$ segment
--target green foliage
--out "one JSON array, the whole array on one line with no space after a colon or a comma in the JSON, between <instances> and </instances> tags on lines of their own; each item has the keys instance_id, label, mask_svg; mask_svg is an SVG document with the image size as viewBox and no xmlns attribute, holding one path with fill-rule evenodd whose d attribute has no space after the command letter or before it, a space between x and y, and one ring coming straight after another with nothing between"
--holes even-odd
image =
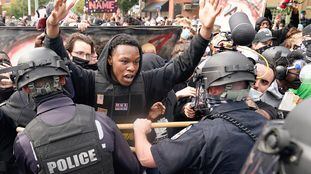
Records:
<instances>
[{"instance_id":1,"label":"green foliage","mask_svg":"<svg viewBox=\"0 0 311 174\"><path fill-rule=\"evenodd\" d=\"M124 15L125 14L126 14L131 7L138 3L138 0L118 0L117 2L119 7Z\"/></svg>"},{"instance_id":2,"label":"green foliage","mask_svg":"<svg viewBox=\"0 0 311 174\"><path fill-rule=\"evenodd\" d=\"M9 4L5 4L2 6L2 10L5 11L7 11L7 15L9 16L13 15L17 18L28 15L28 0L11 0ZM50 0L38 0L38 6L43 5L45 6ZM35 11L35 1L33 0L31 0L31 7L32 15L34 15Z\"/></svg>"}]
</instances>

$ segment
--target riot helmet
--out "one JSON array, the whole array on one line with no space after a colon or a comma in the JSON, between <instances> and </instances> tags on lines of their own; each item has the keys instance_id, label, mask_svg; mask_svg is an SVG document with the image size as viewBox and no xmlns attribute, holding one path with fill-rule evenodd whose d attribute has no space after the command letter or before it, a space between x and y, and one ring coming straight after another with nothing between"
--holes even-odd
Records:
<instances>
[{"instance_id":1,"label":"riot helmet","mask_svg":"<svg viewBox=\"0 0 311 174\"><path fill-rule=\"evenodd\" d=\"M16 80L17 88L20 89L30 83L42 78L47 77L65 76L69 75L69 70L65 63L55 52L50 49L42 47L38 48L35 48L26 53L18 59L18 66L22 67L21 69L17 71L17 75Z\"/></svg>"},{"instance_id":2,"label":"riot helmet","mask_svg":"<svg viewBox=\"0 0 311 174\"><path fill-rule=\"evenodd\" d=\"M276 46L269 48L262 53L262 54L269 62L273 63L274 67L275 65L279 60L283 58L288 58L286 57L290 54L290 50L288 48L281 46Z\"/></svg>"},{"instance_id":3,"label":"riot helmet","mask_svg":"<svg viewBox=\"0 0 311 174\"><path fill-rule=\"evenodd\" d=\"M226 51L214 55L206 60L205 64L200 68L196 69L196 79L200 80L201 79L203 83L205 89L214 86L220 86L225 85L225 91L222 97L233 100L241 100L241 97L245 97L246 92L248 95L248 88L246 91L240 90L239 94L232 95L234 90L230 89L231 84L235 82L245 81L249 83L249 84L255 81L254 66L253 62L241 53L232 51Z\"/></svg>"}]
</instances>

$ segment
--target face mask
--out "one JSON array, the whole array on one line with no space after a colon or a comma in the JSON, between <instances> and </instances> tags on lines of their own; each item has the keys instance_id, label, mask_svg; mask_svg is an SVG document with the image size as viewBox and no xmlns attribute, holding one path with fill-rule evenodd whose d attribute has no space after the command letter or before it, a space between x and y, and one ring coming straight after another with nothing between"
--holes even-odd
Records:
<instances>
[{"instance_id":1,"label":"face mask","mask_svg":"<svg viewBox=\"0 0 311 174\"><path fill-rule=\"evenodd\" d=\"M77 64L78 65L79 65L83 68L88 65L89 61L84 59L82 59L78 57L73 56L73 62Z\"/></svg>"},{"instance_id":2,"label":"face mask","mask_svg":"<svg viewBox=\"0 0 311 174\"><path fill-rule=\"evenodd\" d=\"M188 29L183 29L181 34L181 38L185 40L188 40L190 38L191 34L190 30Z\"/></svg>"},{"instance_id":3,"label":"face mask","mask_svg":"<svg viewBox=\"0 0 311 174\"><path fill-rule=\"evenodd\" d=\"M300 79L298 78L297 78L293 81L289 82L289 84L290 88L297 89L300 87L301 83Z\"/></svg>"},{"instance_id":4,"label":"face mask","mask_svg":"<svg viewBox=\"0 0 311 174\"><path fill-rule=\"evenodd\" d=\"M97 70L98 70L98 68L97 64L88 64L82 68L86 69Z\"/></svg>"},{"instance_id":5,"label":"face mask","mask_svg":"<svg viewBox=\"0 0 311 174\"><path fill-rule=\"evenodd\" d=\"M262 92L258 91L253 88L250 88L249 92L249 96L252 100L256 102L256 101L260 101L261 97L263 94Z\"/></svg>"},{"instance_id":6,"label":"face mask","mask_svg":"<svg viewBox=\"0 0 311 174\"><path fill-rule=\"evenodd\" d=\"M14 91L13 86L12 88L8 88L2 89L1 87L0 92L0 103L4 102L6 100L12 95Z\"/></svg>"}]
</instances>

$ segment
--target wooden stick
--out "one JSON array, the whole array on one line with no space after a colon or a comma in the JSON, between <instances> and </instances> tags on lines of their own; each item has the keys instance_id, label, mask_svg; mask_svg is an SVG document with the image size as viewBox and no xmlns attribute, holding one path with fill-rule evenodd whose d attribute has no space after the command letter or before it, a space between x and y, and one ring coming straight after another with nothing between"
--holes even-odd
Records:
<instances>
[{"instance_id":1,"label":"wooden stick","mask_svg":"<svg viewBox=\"0 0 311 174\"><path fill-rule=\"evenodd\" d=\"M168 122L156 123L152 123L151 126L152 128L156 128L171 127L186 127L192 124L195 124L199 122L197 121L189 121L187 122ZM129 124L117 124L118 128L122 130L131 129L133 129L133 124L131 123ZM25 129L21 127L17 127L16 130L17 132L21 132Z\"/></svg>"},{"instance_id":2,"label":"wooden stick","mask_svg":"<svg viewBox=\"0 0 311 174\"><path fill-rule=\"evenodd\" d=\"M156 123L152 123L151 126L152 128L156 128L171 127L186 127L192 124L195 124L199 122L197 121L189 121L187 122L166 122ZM117 124L117 125L120 130L129 129L133 129L133 124Z\"/></svg>"}]
</instances>

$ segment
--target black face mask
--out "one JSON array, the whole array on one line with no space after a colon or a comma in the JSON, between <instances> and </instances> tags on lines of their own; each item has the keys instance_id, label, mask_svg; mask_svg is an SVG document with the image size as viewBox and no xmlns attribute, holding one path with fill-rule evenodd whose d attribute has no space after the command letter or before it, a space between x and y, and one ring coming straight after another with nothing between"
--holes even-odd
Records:
<instances>
[{"instance_id":1,"label":"black face mask","mask_svg":"<svg viewBox=\"0 0 311 174\"><path fill-rule=\"evenodd\" d=\"M301 82L299 78L297 78L293 81L289 82L289 87L294 89L298 89L300 86L302 82Z\"/></svg>"},{"instance_id":2,"label":"black face mask","mask_svg":"<svg viewBox=\"0 0 311 174\"><path fill-rule=\"evenodd\" d=\"M85 69L98 70L98 68L97 64L88 64L84 67L83 68Z\"/></svg>"},{"instance_id":3,"label":"black face mask","mask_svg":"<svg viewBox=\"0 0 311 174\"><path fill-rule=\"evenodd\" d=\"M6 100L12 95L14 91L13 87L9 88L4 88L6 89L0 88L0 103L4 102Z\"/></svg>"},{"instance_id":4,"label":"black face mask","mask_svg":"<svg viewBox=\"0 0 311 174\"><path fill-rule=\"evenodd\" d=\"M89 62L90 61L77 57L73 56L73 62L76 63L76 64L81 66L82 67L86 66Z\"/></svg>"},{"instance_id":5,"label":"black face mask","mask_svg":"<svg viewBox=\"0 0 311 174\"><path fill-rule=\"evenodd\" d=\"M78 57L73 56L73 62L85 69L97 70L98 69L97 64L88 64L89 62L88 60L82 59Z\"/></svg>"},{"instance_id":6,"label":"black face mask","mask_svg":"<svg viewBox=\"0 0 311 174\"><path fill-rule=\"evenodd\" d=\"M263 47L256 50L257 52L261 54L266 50L272 46L269 45L267 45Z\"/></svg>"}]
</instances>

